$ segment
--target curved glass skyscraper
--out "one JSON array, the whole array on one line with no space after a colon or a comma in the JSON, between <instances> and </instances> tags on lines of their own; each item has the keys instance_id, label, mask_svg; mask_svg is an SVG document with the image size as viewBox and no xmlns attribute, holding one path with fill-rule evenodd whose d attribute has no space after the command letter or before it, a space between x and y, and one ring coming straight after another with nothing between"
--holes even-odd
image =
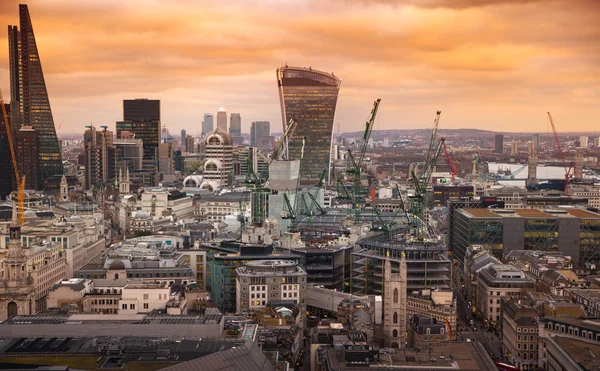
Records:
<instances>
[{"instance_id":1,"label":"curved glass skyscraper","mask_svg":"<svg viewBox=\"0 0 600 371\"><path fill-rule=\"evenodd\" d=\"M294 134L289 143L289 159L299 159L302 145L302 137L306 138L305 143L304 158L301 168L301 179L304 183L317 181L324 169L329 173L331 144L335 112L341 79L334 75L308 68L286 66L277 68L278 87L282 114L283 131L291 118L295 119L298 123Z\"/></svg>"}]
</instances>

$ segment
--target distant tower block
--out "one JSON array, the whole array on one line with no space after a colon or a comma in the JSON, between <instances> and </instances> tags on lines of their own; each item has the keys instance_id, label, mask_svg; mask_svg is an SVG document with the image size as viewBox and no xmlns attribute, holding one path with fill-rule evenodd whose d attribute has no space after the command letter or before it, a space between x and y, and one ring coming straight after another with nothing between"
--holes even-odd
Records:
<instances>
[{"instance_id":1,"label":"distant tower block","mask_svg":"<svg viewBox=\"0 0 600 371\"><path fill-rule=\"evenodd\" d=\"M69 196L68 187L68 183L64 174L61 179L60 188L60 196L61 202L65 202L68 201Z\"/></svg>"},{"instance_id":2,"label":"distant tower block","mask_svg":"<svg viewBox=\"0 0 600 371\"><path fill-rule=\"evenodd\" d=\"M583 177L583 155L581 151L577 151L575 160L574 173L574 178L578 179L582 179Z\"/></svg>"}]
</instances>

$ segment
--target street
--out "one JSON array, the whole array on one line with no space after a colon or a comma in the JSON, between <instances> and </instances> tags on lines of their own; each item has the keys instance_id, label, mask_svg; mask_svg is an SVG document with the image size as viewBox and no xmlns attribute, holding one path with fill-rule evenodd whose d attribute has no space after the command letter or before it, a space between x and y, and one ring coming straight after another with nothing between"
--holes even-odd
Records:
<instances>
[{"instance_id":1,"label":"street","mask_svg":"<svg viewBox=\"0 0 600 371\"><path fill-rule=\"evenodd\" d=\"M502 348L501 335L498 330L498 335L488 330L482 320L474 317L468 302L465 298L466 293L460 280L462 275L454 274L453 283L455 293L457 296L457 308L458 320L457 341L464 341L468 339L477 341L481 343L490 355L494 361L502 359ZM470 325L470 320L474 320L474 324ZM473 331L473 326L477 330Z\"/></svg>"}]
</instances>

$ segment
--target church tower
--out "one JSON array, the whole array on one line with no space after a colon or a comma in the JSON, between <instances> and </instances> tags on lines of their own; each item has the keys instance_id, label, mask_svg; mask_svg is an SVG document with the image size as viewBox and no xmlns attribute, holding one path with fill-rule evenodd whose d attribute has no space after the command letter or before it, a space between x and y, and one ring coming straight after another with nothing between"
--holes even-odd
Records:
<instances>
[{"instance_id":1,"label":"church tower","mask_svg":"<svg viewBox=\"0 0 600 371\"><path fill-rule=\"evenodd\" d=\"M391 263L388 251L384 267L384 313L384 346L394 348L401 348L406 346L407 320L406 310L407 304L407 268L405 254L403 251L399 267L399 273L392 273Z\"/></svg>"},{"instance_id":2,"label":"church tower","mask_svg":"<svg viewBox=\"0 0 600 371\"><path fill-rule=\"evenodd\" d=\"M61 179L60 188L60 198L61 202L67 202L69 197L68 184L68 183L66 178L64 174Z\"/></svg>"},{"instance_id":3,"label":"church tower","mask_svg":"<svg viewBox=\"0 0 600 371\"><path fill-rule=\"evenodd\" d=\"M10 225L10 240L7 252L4 261L4 270L0 279L0 321L4 320L15 315L26 315L35 314L35 290L32 278L27 269L27 256L21 244L20 226L17 217L17 212L16 203L13 203L13 212L12 221Z\"/></svg>"},{"instance_id":4,"label":"church tower","mask_svg":"<svg viewBox=\"0 0 600 371\"><path fill-rule=\"evenodd\" d=\"M119 193L123 195L127 195L130 194L130 184L129 169L126 165L125 168L125 175L123 178L123 172L121 167L119 170L119 178L118 182L119 186Z\"/></svg>"}]
</instances>

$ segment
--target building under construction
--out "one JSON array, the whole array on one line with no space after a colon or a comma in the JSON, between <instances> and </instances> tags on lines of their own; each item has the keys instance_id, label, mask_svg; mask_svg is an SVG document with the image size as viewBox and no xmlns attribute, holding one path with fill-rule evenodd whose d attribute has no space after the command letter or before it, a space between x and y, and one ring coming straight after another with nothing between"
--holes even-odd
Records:
<instances>
[{"instance_id":1,"label":"building under construction","mask_svg":"<svg viewBox=\"0 0 600 371\"><path fill-rule=\"evenodd\" d=\"M424 241L412 239L409 227L401 227L388 233L382 233L359 240L352 254L351 283L352 293L359 295L379 295L383 294L384 278L384 265L386 258L392 262L392 271L397 273L402 253L406 253L406 261L408 269L407 284L408 292L426 288L450 288L450 261L446 248L439 242Z\"/></svg>"}]
</instances>

